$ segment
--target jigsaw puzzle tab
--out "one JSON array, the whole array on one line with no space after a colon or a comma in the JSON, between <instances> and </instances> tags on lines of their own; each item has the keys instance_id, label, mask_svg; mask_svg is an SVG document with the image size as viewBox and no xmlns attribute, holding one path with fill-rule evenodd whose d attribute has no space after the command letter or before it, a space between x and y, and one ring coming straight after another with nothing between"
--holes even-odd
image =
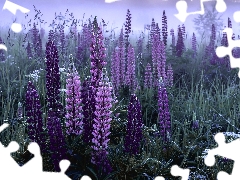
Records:
<instances>
[{"instance_id":1,"label":"jigsaw puzzle tab","mask_svg":"<svg viewBox=\"0 0 240 180\"><path fill-rule=\"evenodd\" d=\"M171 168L171 174L174 176L181 176L182 177L181 180L188 180L190 171L189 169L183 169L181 168L177 165L173 165Z\"/></svg>"},{"instance_id":2,"label":"jigsaw puzzle tab","mask_svg":"<svg viewBox=\"0 0 240 180\"><path fill-rule=\"evenodd\" d=\"M233 17L235 22L238 23L240 22L240 11L236 11L235 13L234 11Z\"/></svg>"},{"instance_id":3,"label":"jigsaw puzzle tab","mask_svg":"<svg viewBox=\"0 0 240 180\"><path fill-rule=\"evenodd\" d=\"M228 55L230 60L230 64L231 68L238 68L236 67L240 68L240 58L234 58L232 54L232 50L237 47L240 47L240 39L238 40L234 40L231 38L233 34L233 30L230 28L226 28L222 31L225 32L226 32L227 36L228 43L228 47L220 46L216 48L216 53L219 58L222 58L226 56L227 55ZM240 71L238 74L238 75L240 79Z\"/></svg>"},{"instance_id":4,"label":"jigsaw puzzle tab","mask_svg":"<svg viewBox=\"0 0 240 180\"><path fill-rule=\"evenodd\" d=\"M165 180L165 178L161 176L157 176L157 178L156 176L154 180Z\"/></svg>"},{"instance_id":5,"label":"jigsaw puzzle tab","mask_svg":"<svg viewBox=\"0 0 240 180\"><path fill-rule=\"evenodd\" d=\"M200 11L190 12L188 14L187 10L188 6L186 1L180 1L176 2L176 9L178 10L178 14L175 14L175 18L176 16L181 22L185 22L186 18L190 15L198 14L203 15L205 11L204 12L204 7L203 3L209 1L213 1L211 0L200 0L201 9ZM227 7L225 2L223 1L225 0L216 0L216 5L215 7L217 11L222 13L222 12L226 11Z\"/></svg>"},{"instance_id":6,"label":"jigsaw puzzle tab","mask_svg":"<svg viewBox=\"0 0 240 180\"><path fill-rule=\"evenodd\" d=\"M0 156L1 162L8 162L6 163L0 163L1 175L1 177L8 177L8 179L10 179L14 178L14 176L20 172L19 167L19 166L14 160L11 156L10 153L15 152L19 149L19 146L17 142L13 141L12 142L11 141L7 147L5 147L0 143ZM6 124L1 125L0 128L0 132L1 132L9 126L9 125L5 123ZM15 171L15 173L12 173L12 169L16 170Z\"/></svg>"},{"instance_id":7,"label":"jigsaw puzzle tab","mask_svg":"<svg viewBox=\"0 0 240 180\"><path fill-rule=\"evenodd\" d=\"M239 154L240 144L240 140L238 139L235 140L229 143L226 143L225 141L225 137L223 133L219 133L215 135L215 140L218 144L218 147L210 150L209 149L208 154L206 157L204 161L207 166L213 166L215 163L215 157L213 156L217 155L228 158L229 159L234 160L234 166L231 175L228 174L228 173L220 171L217 176L218 180L230 179L234 180L239 179L240 175L239 168L240 170L240 158L238 154Z\"/></svg>"},{"instance_id":8,"label":"jigsaw puzzle tab","mask_svg":"<svg viewBox=\"0 0 240 180\"><path fill-rule=\"evenodd\" d=\"M59 163L61 171L60 173L48 172L43 172L42 162L42 158L40 152L40 148L38 144L34 142L29 144L28 149L33 155L34 153L34 158L21 167L17 164L11 156L10 153L15 152L19 149L19 145L17 142L13 141L9 143L9 145L5 148L0 142L0 156L1 162L8 162L6 163L0 163L1 175L1 177L5 177L9 180L18 179L32 180L33 179L46 179L53 180L51 179L66 180L70 180L70 179L65 173L71 163L67 160L63 160ZM1 126L0 127L0 132L7 128L9 125L5 123ZM14 172L13 174L13 170L14 168Z\"/></svg>"}]
</instances>

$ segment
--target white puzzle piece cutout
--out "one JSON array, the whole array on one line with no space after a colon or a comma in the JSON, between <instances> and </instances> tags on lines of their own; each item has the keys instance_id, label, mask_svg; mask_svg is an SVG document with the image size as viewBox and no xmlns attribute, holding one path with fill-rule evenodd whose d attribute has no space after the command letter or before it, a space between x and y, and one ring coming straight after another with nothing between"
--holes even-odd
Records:
<instances>
[{"instance_id":1,"label":"white puzzle piece cutout","mask_svg":"<svg viewBox=\"0 0 240 180\"><path fill-rule=\"evenodd\" d=\"M188 180L190 172L190 170L188 169L183 169L181 168L177 165L173 165L171 168L171 174L174 176L181 176L182 177L181 180Z\"/></svg>"},{"instance_id":2,"label":"white puzzle piece cutout","mask_svg":"<svg viewBox=\"0 0 240 180\"><path fill-rule=\"evenodd\" d=\"M44 179L49 180L55 179L62 180L71 180L68 176L64 174L68 167L69 167L70 163L68 160L62 160L59 165L60 165L61 172L60 173L50 172L43 172L42 167L42 158L40 154L40 149L38 144L36 143L32 143L28 146L28 150L33 154L34 154L34 158L25 164L24 166L20 167L10 155L12 152L16 152L19 148L19 146L17 142L14 141L10 142L7 148L5 148L0 142L0 160L1 158L0 169L1 179L11 180L20 179L31 180L33 179L40 180ZM0 128L0 132L4 130L4 129L8 127L8 124L3 124Z\"/></svg>"},{"instance_id":3,"label":"white puzzle piece cutout","mask_svg":"<svg viewBox=\"0 0 240 180\"><path fill-rule=\"evenodd\" d=\"M21 6L11 2L11 1L6 0L4 6L3 5L3 10L7 9L8 10L15 15L16 15L17 10L19 10L23 13L29 13L30 11L30 10ZM16 33L18 33L22 31L22 27L21 24L17 23L13 23L11 26L11 29Z\"/></svg>"},{"instance_id":4,"label":"white puzzle piece cutout","mask_svg":"<svg viewBox=\"0 0 240 180\"><path fill-rule=\"evenodd\" d=\"M223 133L217 133L214 138L217 143L218 143L218 147L210 150L209 149L208 154L205 159L205 164L208 166L213 166L215 162L215 157L213 156L217 155L233 160L234 160L234 164L233 169L231 175L228 174L228 173L221 171L219 172L217 176L218 180L238 180L240 176L240 170L239 172L240 166L240 158L239 154L240 144L240 140L239 138L229 143L225 143L225 137Z\"/></svg>"},{"instance_id":5,"label":"white puzzle piece cutout","mask_svg":"<svg viewBox=\"0 0 240 180\"><path fill-rule=\"evenodd\" d=\"M234 58L232 54L232 52L233 48L240 47L240 40L234 40L231 38L233 34L233 30L230 28L226 28L222 31L225 32L226 32L228 41L228 47L222 46L217 47L216 49L216 53L219 58L222 58L226 56L227 55L228 55L230 60L230 64L231 68L238 68L236 67L240 68L240 58ZM239 79L240 77L240 70L238 73Z\"/></svg>"},{"instance_id":6,"label":"white puzzle piece cutout","mask_svg":"<svg viewBox=\"0 0 240 180\"><path fill-rule=\"evenodd\" d=\"M190 15L197 14L203 15L205 11L204 12L204 7L203 3L209 1L215 1L213 0L200 0L201 10L199 11L191 12L187 13L187 2L185 1L179 0L181 1L176 2L176 9L178 10L178 14L175 14L175 18L176 16L181 22L185 22L186 18ZM217 2L215 7L218 12L222 12L226 11L227 7L225 2L223 1L225 0L216 0Z\"/></svg>"},{"instance_id":7,"label":"white puzzle piece cutout","mask_svg":"<svg viewBox=\"0 0 240 180\"><path fill-rule=\"evenodd\" d=\"M3 10L7 9L8 10L15 15L16 15L17 10L19 10L23 13L29 13L30 11L30 10L21 6L11 2L11 1L6 0L4 5L2 9ZM13 32L18 33L22 31L22 27L21 24L17 23L13 23L11 26L12 31L15 31ZM3 44L0 44L0 49L2 49L6 51L7 51L7 47Z\"/></svg>"},{"instance_id":8,"label":"white puzzle piece cutout","mask_svg":"<svg viewBox=\"0 0 240 180\"><path fill-rule=\"evenodd\" d=\"M234 11L233 18L236 23L240 23L240 11L236 11L235 13Z\"/></svg>"},{"instance_id":9,"label":"white puzzle piece cutout","mask_svg":"<svg viewBox=\"0 0 240 180\"><path fill-rule=\"evenodd\" d=\"M111 3L119 1L122 1L120 0L105 0L105 3Z\"/></svg>"}]
</instances>

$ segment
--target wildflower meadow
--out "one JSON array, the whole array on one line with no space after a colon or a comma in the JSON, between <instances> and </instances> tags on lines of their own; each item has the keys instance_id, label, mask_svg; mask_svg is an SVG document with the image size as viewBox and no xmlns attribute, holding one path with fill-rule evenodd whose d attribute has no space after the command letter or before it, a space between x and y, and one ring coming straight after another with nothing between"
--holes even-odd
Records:
<instances>
[{"instance_id":1,"label":"wildflower meadow","mask_svg":"<svg viewBox=\"0 0 240 180\"><path fill-rule=\"evenodd\" d=\"M228 46L227 35L217 31L216 24L209 24L211 31L203 40L196 37L197 32L188 35L188 27L183 24L176 24L168 22L168 10L161 12L162 21L158 22L153 18L141 33L134 34L132 30L132 16L131 9L126 9L125 20L118 34L106 24L104 20L94 15L81 21L67 10L65 14L55 15L55 19L49 25L52 30L46 31L41 24L45 22L41 18L41 13L36 13L36 19L28 22L20 33L16 33L5 27L1 27L0 36L0 42L6 45L8 51L0 49L0 123L10 123L10 127L2 132L0 138L5 147L12 141L17 141L21 148L11 155L21 167L33 157L27 149L29 142L38 142L43 160L43 171L60 172L59 163L62 159L67 159L72 163L66 173L71 179L78 180L85 174L94 180L149 180L161 175L166 179L180 179L171 175L170 170L171 166L175 164L183 168L189 168L191 172L188 179L216 179L217 173L222 170L231 173L234 161L218 156L215 166L208 167L203 163L207 150L217 146L213 135L223 131L229 142L239 137L239 110L240 100L239 79L237 75L237 69L231 69L228 56L221 58L217 56L215 50L217 46ZM234 57L240 57L240 48L233 49ZM225 26L232 28L231 19L227 22L223 22ZM236 33L232 38L239 38Z\"/></svg>"}]
</instances>

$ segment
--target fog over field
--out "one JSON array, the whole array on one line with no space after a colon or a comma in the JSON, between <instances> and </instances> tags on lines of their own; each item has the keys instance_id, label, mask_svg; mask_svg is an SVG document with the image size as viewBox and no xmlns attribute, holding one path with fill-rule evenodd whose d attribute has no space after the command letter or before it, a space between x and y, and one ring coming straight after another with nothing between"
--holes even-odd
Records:
<instances>
[{"instance_id":1,"label":"fog over field","mask_svg":"<svg viewBox=\"0 0 240 180\"><path fill-rule=\"evenodd\" d=\"M150 24L153 17L160 25L163 11L165 9L168 20L168 27L169 31L172 27L175 31L178 26L184 24L173 15L177 14L177 10L175 6L176 0L167 1L157 0L138 0L137 2L132 0L124 0L112 3L106 3L101 0L77 0L79 1L71 0L53 0L49 1L45 0L23 0L14 0L10 2L12 2L22 6L26 8L30 9L28 20L33 18L36 13L34 11L33 4L39 10L43 13L42 19L48 23L43 27L47 30L49 30L48 26L54 18L55 11L58 15L61 11L63 15L67 9L74 14L75 18L79 19L83 19L83 15L85 12L85 20L92 16L97 16L99 23L103 18L107 24L109 21L108 28L109 29L117 27L116 32L118 32L122 26L125 21L127 9L130 9L132 16L132 29L134 33L139 32L144 30L144 24ZM221 14L224 21L224 25L227 25L227 18L230 17L232 21L234 31L237 35L240 34L239 28L240 26L234 22L233 17L233 13L238 10L240 10L240 3L233 3L229 0L224 2L228 3L227 4L227 11ZM1 26L10 26L14 19L17 18L17 22L22 23L26 23L24 16L19 10L15 16L7 10L2 10L0 13L1 20L0 23ZM191 21L199 15L189 15L184 23L189 35L194 31L194 23ZM196 11L200 10L200 0L188 0L188 12ZM213 1L211 2L204 2L205 6L209 6ZM0 5L2 8L5 2L5 1L1 0Z\"/></svg>"}]
</instances>

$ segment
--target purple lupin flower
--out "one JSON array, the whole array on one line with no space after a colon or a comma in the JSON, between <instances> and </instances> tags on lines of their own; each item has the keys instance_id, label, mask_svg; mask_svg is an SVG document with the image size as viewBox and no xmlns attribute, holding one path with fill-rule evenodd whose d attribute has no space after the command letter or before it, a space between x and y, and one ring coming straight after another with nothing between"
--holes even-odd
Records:
<instances>
[{"instance_id":1,"label":"purple lupin flower","mask_svg":"<svg viewBox=\"0 0 240 180\"><path fill-rule=\"evenodd\" d=\"M184 44L183 40L182 31L180 26L178 26L178 37L176 47L176 53L177 57L181 57L183 53L184 48Z\"/></svg>"},{"instance_id":2,"label":"purple lupin flower","mask_svg":"<svg viewBox=\"0 0 240 180\"><path fill-rule=\"evenodd\" d=\"M59 163L62 159L66 159L66 154L67 152L65 144L66 146L66 144L62 130L60 118L58 118L58 113L54 111L51 109L48 110L47 127L50 141L49 146L49 147L52 153L51 157L54 165L55 171L60 172Z\"/></svg>"},{"instance_id":3,"label":"purple lupin flower","mask_svg":"<svg viewBox=\"0 0 240 180\"><path fill-rule=\"evenodd\" d=\"M159 60L160 52L160 41L157 34L154 34L152 49L152 56L153 72L153 85L156 86L157 86L158 70L158 69L161 65L158 64Z\"/></svg>"},{"instance_id":4,"label":"purple lupin flower","mask_svg":"<svg viewBox=\"0 0 240 180\"><path fill-rule=\"evenodd\" d=\"M237 57L237 50L236 49L238 48L234 48L232 51L233 57ZM232 23L230 18L228 16L228 28L232 28ZM233 33L232 38L232 40L235 40L235 33Z\"/></svg>"},{"instance_id":5,"label":"purple lupin flower","mask_svg":"<svg viewBox=\"0 0 240 180\"><path fill-rule=\"evenodd\" d=\"M228 16L228 28L232 28L232 23L230 18Z\"/></svg>"},{"instance_id":6,"label":"purple lupin flower","mask_svg":"<svg viewBox=\"0 0 240 180\"><path fill-rule=\"evenodd\" d=\"M83 119L83 127L84 125L83 132L83 140L86 144L90 145L92 142L92 140L93 136L91 132L93 131L93 122L94 116L95 118L93 111L94 113L96 108L95 105L95 97L93 92L93 88L91 85L91 81L90 77L87 77L83 83L82 85L81 96L82 101L83 105L82 109Z\"/></svg>"},{"instance_id":7,"label":"purple lupin flower","mask_svg":"<svg viewBox=\"0 0 240 180\"><path fill-rule=\"evenodd\" d=\"M137 43L137 54L138 56L142 55L143 51L143 39L145 38L141 37L141 34L140 37L138 39L136 45Z\"/></svg>"},{"instance_id":8,"label":"purple lupin flower","mask_svg":"<svg viewBox=\"0 0 240 180\"><path fill-rule=\"evenodd\" d=\"M124 143L125 151L131 155L135 155L139 154L140 143L142 139L142 130L143 124L142 117L141 106L139 101L135 94L132 94L130 100L128 107L128 114L127 116L128 120L127 124L125 140Z\"/></svg>"},{"instance_id":9,"label":"purple lupin flower","mask_svg":"<svg viewBox=\"0 0 240 180\"><path fill-rule=\"evenodd\" d=\"M27 120L28 130L28 136L31 141L36 142L38 143L42 152L45 152L45 140L42 134L43 130L43 126L42 115L40 100L39 95L35 87L31 81L28 82L28 83L26 95L25 100L25 104L26 104L25 108Z\"/></svg>"},{"instance_id":10,"label":"purple lupin flower","mask_svg":"<svg viewBox=\"0 0 240 180\"><path fill-rule=\"evenodd\" d=\"M120 54L116 51L120 48L117 47L113 52L112 56L111 65L112 82L115 90L116 91L118 92L120 85L120 75L121 77L120 70L120 59L118 55Z\"/></svg>"},{"instance_id":11,"label":"purple lupin flower","mask_svg":"<svg viewBox=\"0 0 240 180\"><path fill-rule=\"evenodd\" d=\"M223 32L223 34L221 42L221 46L223 46L227 47L228 45L227 35L226 32ZM227 26L223 27L226 28L226 27Z\"/></svg>"},{"instance_id":12,"label":"purple lupin flower","mask_svg":"<svg viewBox=\"0 0 240 180\"><path fill-rule=\"evenodd\" d=\"M212 26L212 31L211 35L210 42L206 50L205 60L206 58L207 60L210 56L210 63L211 65L215 65L220 62L220 58L216 55L215 47L216 33L215 25L213 23Z\"/></svg>"},{"instance_id":13,"label":"purple lupin flower","mask_svg":"<svg viewBox=\"0 0 240 180\"><path fill-rule=\"evenodd\" d=\"M228 47L228 43L227 34L226 32L223 32L221 43L221 47L222 46ZM228 56L224 56L226 57L221 58L222 63L220 64L225 65L225 67L230 68L230 64ZM225 26L224 28L226 28Z\"/></svg>"},{"instance_id":14,"label":"purple lupin flower","mask_svg":"<svg viewBox=\"0 0 240 180\"><path fill-rule=\"evenodd\" d=\"M210 60L210 64L215 65L216 63L215 47L216 33L215 25L213 23L212 25L212 29L211 34L210 41L209 45L206 46L205 51L205 55L204 57L205 61Z\"/></svg>"},{"instance_id":15,"label":"purple lupin flower","mask_svg":"<svg viewBox=\"0 0 240 180\"><path fill-rule=\"evenodd\" d=\"M86 51L87 47L88 49L91 43L91 26L87 26L89 25L85 23L82 27L82 44L84 51L85 49ZM88 24L91 25L91 23Z\"/></svg>"},{"instance_id":16,"label":"purple lupin flower","mask_svg":"<svg viewBox=\"0 0 240 180\"><path fill-rule=\"evenodd\" d=\"M161 39L161 34L160 29L158 23L156 23L155 29L155 33L157 33L159 38L160 41Z\"/></svg>"},{"instance_id":17,"label":"purple lupin flower","mask_svg":"<svg viewBox=\"0 0 240 180\"><path fill-rule=\"evenodd\" d=\"M61 125L60 118L63 118L63 114L64 112L62 104L60 102L60 93L59 89L61 88L59 67L58 52L56 47L53 41L48 41L47 45L46 46L46 84L47 104L48 112L47 127L50 140L50 148L53 153L52 158L54 162L55 169L56 171L60 171L59 165L59 161L63 159L62 158L66 156L66 152L64 138L62 131Z\"/></svg>"},{"instance_id":18,"label":"purple lupin flower","mask_svg":"<svg viewBox=\"0 0 240 180\"><path fill-rule=\"evenodd\" d=\"M193 53L192 58L195 58L197 54L197 43L195 33L193 33L192 38L192 49Z\"/></svg>"},{"instance_id":19,"label":"purple lupin flower","mask_svg":"<svg viewBox=\"0 0 240 180\"><path fill-rule=\"evenodd\" d=\"M38 37L38 41L37 45L38 43L37 55L38 57L42 57L42 41L39 33Z\"/></svg>"},{"instance_id":20,"label":"purple lupin flower","mask_svg":"<svg viewBox=\"0 0 240 180\"><path fill-rule=\"evenodd\" d=\"M103 67L108 63L105 60L106 55L105 53L105 49L103 45L103 42L104 38L102 34L102 32L98 25L97 20L97 19L95 16L93 23L92 38L92 42L90 48L91 53L90 55L91 63L91 67L90 72L92 76L91 77L91 81L94 88L97 88L101 77Z\"/></svg>"},{"instance_id":21,"label":"purple lupin flower","mask_svg":"<svg viewBox=\"0 0 240 180\"><path fill-rule=\"evenodd\" d=\"M172 37L172 46L175 46L175 40L174 29L172 29L170 30L170 34Z\"/></svg>"},{"instance_id":22,"label":"purple lupin flower","mask_svg":"<svg viewBox=\"0 0 240 180\"><path fill-rule=\"evenodd\" d=\"M144 88L148 88L152 87L152 72L151 65L148 63L146 67L145 74L144 84Z\"/></svg>"},{"instance_id":23,"label":"purple lupin flower","mask_svg":"<svg viewBox=\"0 0 240 180\"><path fill-rule=\"evenodd\" d=\"M66 84L66 108L67 112L65 118L66 116L66 129L67 127L66 133L69 135L78 135L82 134L83 128L82 129L83 124L82 119L83 117L82 112L82 108L81 101L82 103L81 96L81 85L80 78L72 60L72 55L70 58L70 66L68 74L68 78Z\"/></svg>"},{"instance_id":24,"label":"purple lupin flower","mask_svg":"<svg viewBox=\"0 0 240 180\"><path fill-rule=\"evenodd\" d=\"M194 120L192 126L193 129L195 130L199 129L199 122L196 120Z\"/></svg>"},{"instance_id":25,"label":"purple lupin flower","mask_svg":"<svg viewBox=\"0 0 240 180\"><path fill-rule=\"evenodd\" d=\"M213 65L219 64L219 63L221 60L217 55L215 51L215 49L213 53L213 54L210 60L210 63Z\"/></svg>"},{"instance_id":26,"label":"purple lupin flower","mask_svg":"<svg viewBox=\"0 0 240 180\"><path fill-rule=\"evenodd\" d=\"M169 87L173 87L173 70L171 64L168 65L167 74L167 84Z\"/></svg>"},{"instance_id":27,"label":"purple lupin flower","mask_svg":"<svg viewBox=\"0 0 240 180\"><path fill-rule=\"evenodd\" d=\"M163 41L166 48L167 46L167 39L168 35L167 26L167 16L165 14L165 10L163 11L162 22L162 33Z\"/></svg>"},{"instance_id":28,"label":"purple lupin flower","mask_svg":"<svg viewBox=\"0 0 240 180\"><path fill-rule=\"evenodd\" d=\"M127 70L125 78L125 83L128 87L129 86L131 92L132 92L136 89L137 85L135 69L135 56L134 49L131 45L131 43L128 48L128 63Z\"/></svg>"},{"instance_id":29,"label":"purple lupin flower","mask_svg":"<svg viewBox=\"0 0 240 180\"><path fill-rule=\"evenodd\" d=\"M186 25L182 24L182 27L181 27L183 39L184 41L186 38L186 31L185 26Z\"/></svg>"},{"instance_id":30,"label":"purple lupin flower","mask_svg":"<svg viewBox=\"0 0 240 180\"><path fill-rule=\"evenodd\" d=\"M131 32L131 14L129 9L127 9L126 21L124 25L125 25L125 36L124 34L125 40L125 62L127 62L128 51L128 47L130 43L129 40L129 35ZM126 64L125 67L124 71L126 71Z\"/></svg>"},{"instance_id":31,"label":"purple lupin flower","mask_svg":"<svg viewBox=\"0 0 240 180\"><path fill-rule=\"evenodd\" d=\"M166 79L166 59L165 50L165 46L163 42L164 41L160 41L159 46L159 56L157 64L158 64L157 68L158 70L158 80L161 76L162 77L164 82Z\"/></svg>"},{"instance_id":32,"label":"purple lupin flower","mask_svg":"<svg viewBox=\"0 0 240 180\"><path fill-rule=\"evenodd\" d=\"M77 25L76 24L72 24L70 28L70 33L74 36L76 37L77 35Z\"/></svg>"},{"instance_id":33,"label":"purple lupin flower","mask_svg":"<svg viewBox=\"0 0 240 180\"><path fill-rule=\"evenodd\" d=\"M171 47L172 45L171 49L172 47L172 55L174 55L175 51L175 40L174 29L172 29L170 30L170 34L172 37L172 42Z\"/></svg>"},{"instance_id":34,"label":"purple lupin flower","mask_svg":"<svg viewBox=\"0 0 240 180\"><path fill-rule=\"evenodd\" d=\"M31 47L29 41L26 48L28 58L30 59L33 58Z\"/></svg>"},{"instance_id":35,"label":"purple lupin flower","mask_svg":"<svg viewBox=\"0 0 240 180\"><path fill-rule=\"evenodd\" d=\"M209 58L211 54L211 49L210 45L207 45L205 48L205 54L203 62L204 60L206 62Z\"/></svg>"},{"instance_id":36,"label":"purple lupin flower","mask_svg":"<svg viewBox=\"0 0 240 180\"><path fill-rule=\"evenodd\" d=\"M123 28L122 28L120 33L118 41L118 45L119 49L117 51L119 59L119 64L120 62L119 66L120 70L119 74L120 72L120 86L123 86L124 85L125 77L126 69L125 71L125 66L126 62L125 64L124 49L124 39Z\"/></svg>"},{"instance_id":37,"label":"purple lupin flower","mask_svg":"<svg viewBox=\"0 0 240 180\"><path fill-rule=\"evenodd\" d=\"M85 45L83 41L83 34L82 36L79 32L77 38L78 43L77 44L77 45L76 49L77 47L76 53L76 57L78 61L78 64L76 65L79 65L83 63L84 55L84 54L86 50Z\"/></svg>"},{"instance_id":38,"label":"purple lupin flower","mask_svg":"<svg viewBox=\"0 0 240 180\"><path fill-rule=\"evenodd\" d=\"M37 56L38 51L38 47L39 35L39 31L36 27L36 25L34 22L33 27L31 31L32 33L32 42L34 51Z\"/></svg>"},{"instance_id":39,"label":"purple lupin flower","mask_svg":"<svg viewBox=\"0 0 240 180\"><path fill-rule=\"evenodd\" d=\"M63 25L59 25L58 30L59 28L59 44L60 54L63 56L67 55L66 54L66 43L65 39L64 26Z\"/></svg>"},{"instance_id":40,"label":"purple lupin flower","mask_svg":"<svg viewBox=\"0 0 240 180\"><path fill-rule=\"evenodd\" d=\"M95 108L96 106L95 116L93 126L93 132L92 130L93 137L92 141L93 145L92 146L93 150L91 162L99 167L103 167L103 171L104 173L108 173L112 171L112 169L107 159L108 151L108 143L110 140L109 136L110 134L110 128L111 116L112 98L111 96L112 88L110 85L109 80L106 74L106 68L103 69L102 77L97 90L96 97L96 103Z\"/></svg>"},{"instance_id":41,"label":"purple lupin flower","mask_svg":"<svg viewBox=\"0 0 240 180\"><path fill-rule=\"evenodd\" d=\"M159 114L159 118L160 134L164 142L168 141L171 134L171 124L169 108L168 99L166 88L162 79L161 77L160 80L158 94L158 100Z\"/></svg>"},{"instance_id":42,"label":"purple lupin flower","mask_svg":"<svg viewBox=\"0 0 240 180\"><path fill-rule=\"evenodd\" d=\"M151 26L150 29L151 27L150 32L150 52L153 44L153 42L155 31L155 27L156 25L153 17L152 20Z\"/></svg>"},{"instance_id":43,"label":"purple lupin flower","mask_svg":"<svg viewBox=\"0 0 240 180\"><path fill-rule=\"evenodd\" d=\"M54 31L52 30L50 30L48 36L48 41L54 41Z\"/></svg>"},{"instance_id":44,"label":"purple lupin flower","mask_svg":"<svg viewBox=\"0 0 240 180\"><path fill-rule=\"evenodd\" d=\"M41 39L44 38L45 33L45 29L43 28L41 28L40 31L40 37Z\"/></svg>"},{"instance_id":45,"label":"purple lupin flower","mask_svg":"<svg viewBox=\"0 0 240 180\"><path fill-rule=\"evenodd\" d=\"M47 105L50 110L50 108L52 109L56 112L61 111L63 108L60 102L60 93L59 89L61 88L60 81L60 76L59 67L58 62L59 64L58 56L58 52L56 47L53 41L48 41L47 45L46 46L46 72L47 70L46 79L47 99L48 105Z\"/></svg>"}]
</instances>

